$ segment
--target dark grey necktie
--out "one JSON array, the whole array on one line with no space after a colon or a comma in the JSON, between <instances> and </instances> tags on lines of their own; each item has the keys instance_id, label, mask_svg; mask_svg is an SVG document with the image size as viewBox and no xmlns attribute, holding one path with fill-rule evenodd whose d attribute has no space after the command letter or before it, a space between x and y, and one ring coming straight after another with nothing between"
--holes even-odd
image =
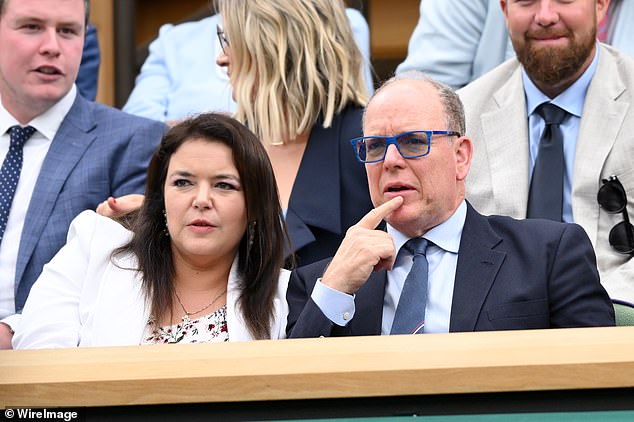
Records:
<instances>
[{"instance_id":1,"label":"dark grey necktie","mask_svg":"<svg viewBox=\"0 0 634 422\"><path fill-rule=\"evenodd\" d=\"M546 125L540 140L538 153L532 175L529 193L527 212L527 218L544 218L562 222L563 200L563 191L565 167L563 149L563 135L560 127L561 123L568 114L566 111L551 103L543 103L536 111L544 120Z\"/></svg>"},{"instance_id":2,"label":"dark grey necktie","mask_svg":"<svg viewBox=\"0 0 634 422\"><path fill-rule=\"evenodd\" d=\"M0 243L3 238L16 189L21 171L23 159L23 149L24 143L35 133L35 128L28 126L24 128L16 125L9 128L10 140L10 145L0 170Z\"/></svg>"},{"instance_id":3,"label":"dark grey necktie","mask_svg":"<svg viewBox=\"0 0 634 422\"><path fill-rule=\"evenodd\" d=\"M415 238L408 241L403 247L413 254L413 263L411 269L406 278L401 293L390 334L405 334L422 333L424 324L427 295L428 275L428 262L426 258L426 252L428 241L422 238Z\"/></svg>"}]
</instances>

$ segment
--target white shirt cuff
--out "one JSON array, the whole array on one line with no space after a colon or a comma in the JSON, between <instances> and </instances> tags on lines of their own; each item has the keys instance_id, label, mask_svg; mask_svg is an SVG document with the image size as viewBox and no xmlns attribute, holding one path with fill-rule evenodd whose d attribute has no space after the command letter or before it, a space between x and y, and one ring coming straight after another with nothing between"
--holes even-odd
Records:
<instances>
[{"instance_id":1,"label":"white shirt cuff","mask_svg":"<svg viewBox=\"0 0 634 422\"><path fill-rule=\"evenodd\" d=\"M312 293L311 298L327 318L334 323L342 327L347 325L353 317L355 312L354 295L350 295L329 287L322 283L320 278L318 278Z\"/></svg>"}]
</instances>

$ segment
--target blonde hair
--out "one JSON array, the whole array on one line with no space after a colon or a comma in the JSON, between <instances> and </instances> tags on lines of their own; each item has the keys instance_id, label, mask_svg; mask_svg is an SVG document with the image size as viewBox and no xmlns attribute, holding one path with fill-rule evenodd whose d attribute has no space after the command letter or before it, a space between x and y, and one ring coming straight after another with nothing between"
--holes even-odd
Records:
<instances>
[{"instance_id":1,"label":"blonde hair","mask_svg":"<svg viewBox=\"0 0 634 422\"><path fill-rule=\"evenodd\" d=\"M287 142L308 131L323 115L323 127L329 127L335 114L351 103L364 107L368 96L363 74L363 58L354 40L343 2L339 0L215 0L216 6L223 20L224 30L230 44L231 66L231 80L237 105L236 118L244 123L259 136L264 143L273 145Z\"/></svg>"}]
</instances>

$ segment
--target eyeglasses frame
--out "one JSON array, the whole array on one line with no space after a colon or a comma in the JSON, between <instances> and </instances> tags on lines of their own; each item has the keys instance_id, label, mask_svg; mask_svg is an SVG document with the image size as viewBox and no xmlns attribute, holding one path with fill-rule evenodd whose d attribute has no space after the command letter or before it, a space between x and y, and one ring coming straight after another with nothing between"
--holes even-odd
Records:
<instances>
[{"instance_id":1,"label":"eyeglasses frame","mask_svg":"<svg viewBox=\"0 0 634 422\"><path fill-rule=\"evenodd\" d=\"M227 49L230 45L228 39L226 38L224 30L218 25L216 25L217 31L216 31L219 42L219 43L224 54L227 55Z\"/></svg>"},{"instance_id":2,"label":"eyeglasses frame","mask_svg":"<svg viewBox=\"0 0 634 422\"><path fill-rule=\"evenodd\" d=\"M433 135L455 136L459 137L463 136L459 132L451 131L429 130L415 130L401 133L390 137L386 136L364 136L355 138L349 141L353 147L357 160L364 164L368 164L380 162L384 160L390 145L394 145L401 156L406 159L410 159L422 157L428 155L431 150L431 143ZM427 150L425 153L417 155L409 156L402 153L397 142L397 138L407 135L417 133L425 133L429 142ZM385 150L382 158L377 160L367 161L362 160L359 154L359 150L357 146L360 141L364 141L366 139L384 139L386 143Z\"/></svg>"}]
</instances>

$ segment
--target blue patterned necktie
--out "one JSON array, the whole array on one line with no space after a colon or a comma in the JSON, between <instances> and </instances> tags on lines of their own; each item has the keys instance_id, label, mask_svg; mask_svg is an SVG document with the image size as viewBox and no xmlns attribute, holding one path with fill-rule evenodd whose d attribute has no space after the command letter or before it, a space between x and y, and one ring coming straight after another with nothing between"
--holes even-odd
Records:
<instances>
[{"instance_id":1,"label":"blue patterned necktie","mask_svg":"<svg viewBox=\"0 0 634 422\"><path fill-rule=\"evenodd\" d=\"M428 275L428 262L426 258L426 251L428 244L428 240L421 238L415 238L408 241L403 247L413 254L413 263L411 269L406 278L401 293L390 334L409 334L422 333L424 324L427 295Z\"/></svg>"},{"instance_id":2,"label":"blue patterned necktie","mask_svg":"<svg viewBox=\"0 0 634 422\"><path fill-rule=\"evenodd\" d=\"M550 103L544 103L538 107L536 111L545 121L545 127L540 140L539 148L534 167L530 185L527 212L527 218L544 218L562 222L563 200L563 191L565 164L563 149L563 136L560 125L569 113L555 105Z\"/></svg>"},{"instance_id":3,"label":"blue patterned necktie","mask_svg":"<svg viewBox=\"0 0 634 422\"><path fill-rule=\"evenodd\" d=\"M16 125L9 128L10 140L10 146L0 170L0 243L3 238L16 189L22 168L23 158L23 149L24 143L35 133L35 128L28 126L23 128Z\"/></svg>"}]
</instances>

